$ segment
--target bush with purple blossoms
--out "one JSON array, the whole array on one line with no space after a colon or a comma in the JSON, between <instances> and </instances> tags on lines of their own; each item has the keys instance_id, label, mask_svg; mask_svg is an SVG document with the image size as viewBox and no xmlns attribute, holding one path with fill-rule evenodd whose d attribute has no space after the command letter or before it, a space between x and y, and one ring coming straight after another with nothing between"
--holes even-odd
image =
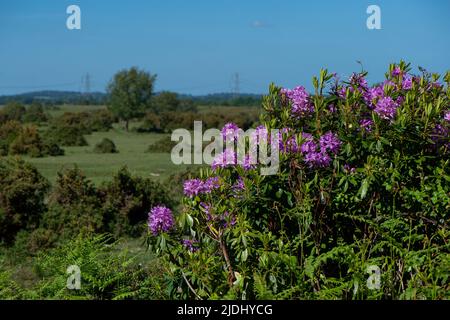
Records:
<instances>
[{"instance_id":1,"label":"bush with purple blossoms","mask_svg":"<svg viewBox=\"0 0 450 320\"><path fill-rule=\"evenodd\" d=\"M438 74L411 74L409 64L401 62L390 67L385 80L371 87L367 82L365 72L353 74L348 81L336 81L336 77L323 70L313 80L314 92L309 93L301 86L289 91L271 84L269 93L263 100L262 125L257 128L256 140L277 141L269 136L270 129L280 129L280 167L276 175L261 176L258 165L249 167L238 163L231 149L219 155L211 170L202 170L199 179L185 181L182 207L174 214L175 224L171 232L149 237L149 241L168 265L173 280L171 288L173 298L304 299L449 299L449 291L450 151L450 88L450 72L441 80ZM374 291L367 287L368 266L379 266L381 274L381 288ZM234 139L235 125L226 124L225 135ZM206 180L216 178L214 187L205 189Z\"/></svg>"}]
</instances>

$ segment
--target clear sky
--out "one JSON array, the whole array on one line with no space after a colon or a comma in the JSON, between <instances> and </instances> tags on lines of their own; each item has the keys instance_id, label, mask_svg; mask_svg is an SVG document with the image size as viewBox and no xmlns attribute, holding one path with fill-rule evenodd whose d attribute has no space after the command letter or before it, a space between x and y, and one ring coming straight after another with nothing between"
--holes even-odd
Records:
<instances>
[{"instance_id":1,"label":"clear sky","mask_svg":"<svg viewBox=\"0 0 450 320\"><path fill-rule=\"evenodd\" d=\"M404 59L411 62L415 69L420 65L431 71L442 73L450 68L450 0L420 1L415 0L359 1L205 0L130 0L126 1L98 0L67 1L63 0L0 0L0 95L48 89L69 90L80 90L82 76L88 72L92 78L92 90L104 91L107 83L116 71L135 65L158 75L156 90L171 90L184 93L199 94L230 91L232 74L239 72L241 92L266 93L270 81L289 88L300 84L310 88L311 78L323 67L344 77L361 68L355 61L360 60L370 74L369 81L377 81L382 78L389 63ZM81 30L67 30L66 25L66 8L73 3L81 7ZM367 30L367 7L373 3L381 7L381 30Z\"/></svg>"}]
</instances>

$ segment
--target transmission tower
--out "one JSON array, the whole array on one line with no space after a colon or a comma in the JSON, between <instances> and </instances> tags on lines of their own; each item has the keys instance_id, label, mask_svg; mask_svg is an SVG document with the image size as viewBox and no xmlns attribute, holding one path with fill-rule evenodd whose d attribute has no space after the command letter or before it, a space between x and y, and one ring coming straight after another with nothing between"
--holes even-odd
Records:
<instances>
[{"instance_id":1,"label":"transmission tower","mask_svg":"<svg viewBox=\"0 0 450 320\"><path fill-rule=\"evenodd\" d=\"M232 79L232 89L233 95L236 99L240 94L240 80L239 73L237 72L233 74Z\"/></svg>"},{"instance_id":2,"label":"transmission tower","mask_svg":"<svg viewBox=\"0 0 450 320\"><path fill-rule=\"evenodd\" d=\"M85 73L87 74L83 75L81 82L81 89L84 95L89 95L91 91L91 77L89 73Z\"/></svg>"},{"instance_id":3,"label":"transmission tower","mask_svg":"<svg viewBox=\"0 0 450 320\"><path fill-rule=\"evenodd\" d=\"M83 75L81 79L81 89L80 87L81 94L84 98L88 104L89 104L91 89L91 77L89 73L87 73Z\"/></svg>"}]
</instances>

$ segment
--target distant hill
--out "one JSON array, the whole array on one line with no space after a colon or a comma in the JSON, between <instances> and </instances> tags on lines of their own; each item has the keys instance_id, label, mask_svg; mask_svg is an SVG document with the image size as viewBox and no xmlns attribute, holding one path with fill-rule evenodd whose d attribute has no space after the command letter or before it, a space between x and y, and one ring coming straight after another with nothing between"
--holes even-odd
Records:
<instances>
[{"instance_id":1,"label":"distant hill","mask_svg":"<svg viewBox=\"0 0 450 320\"><path fill-rule=\"evenodd\" d=\"M38 91L34 92L31 92L14 95L0 96L0 104L4 104L10 101L17 101L26 104L32 103L34 101L38 101L50 104L95 104L103 104L106 102L107 94L100 92L94 92L86 94L80 92L70 91Z\"/></svg>"},{"instance_id":2,"label":"distant hill","mask_svg":"<svg viewBox=\"0 0 450 320\"><path fill-rule=\"evenodd\" d=\"M9 101L18 101L28 105L34 101L39 101L48 104L105 104L107 100L108 96L106 93L100 92L94 92L87 94L74 91L63 91L50 90L46 91L41 91L31 92L14 95L8 95L0 96L0 105L5 104ZM249 94L243 93L238 95L231 93L217 93L197 96L183 94L179 94L179 98L192 100L199 105L229 105L240 106L259 105L261 100L262 96L257 94Z\"/></svg>"}]
</instances>

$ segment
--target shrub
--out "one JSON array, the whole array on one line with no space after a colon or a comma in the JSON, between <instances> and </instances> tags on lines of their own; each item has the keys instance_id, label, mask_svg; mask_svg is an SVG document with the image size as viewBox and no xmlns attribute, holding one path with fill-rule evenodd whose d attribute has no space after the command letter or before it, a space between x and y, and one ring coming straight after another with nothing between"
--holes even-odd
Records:
<instances>
[{"instance_id":1,"label":"shrub","mask_svg":"<svg viewBox=\"0 0 450 320\"><path fill-rule=\"evenodd\" d=\"M84 146L89 145L83 135L84 133L84 129L78 126L69 126L58 124L52 124L49 128L44 135L45 140L51 144L55 144L63 146Z\"/></svg>"},{"instance_id":2,"label":"shrub","mask_svg":"<svg viewBox=\"0 0 450 320\"><path fill-rule=\"evenodd\" d=\"M44 109L41 103L37 102L33 102L26 110L25 114L23 116L23 122L27 122L39 124L43 122L49 121L48 120L48 118L44 111Z\"/></svg>"},{"instance_id":3,"label":"shrub","mask_svg":"<svg viewBox=\"0 0 450 320\"><path fill-rule=\"evenodd\" d=\"M58 235L58 239L61 240L72 238L80 234L86 234L99 232L103 232L103 217L102 204L97 191L95 187L76 166L73 168L69 168L59 172L56 181L49 196L48 203L48 211L44 214L41 225L45 229L52 230L52 232Z\"/></svg>"},{"instance_id":4,"label":"shrub","mask_svg":"<svg viewBox=\"0 0 450 320\"><path fill-rule=\"evenodd\" d=\"M97 110L89 113L89 118L87 119L86 126L91 130L95 132L98 131L107 131L111 129L112 129L113 122L114 123L118 121L114 116L109 110Z\"/></svg>"},{"instance_id":5,"label":"shrub","mask_svg":"<svg viewBox=\"0 0 450 320\"><path fill-rule=\"evenodd\" d=\"M9 244L13 241L18 231L25 229L32 229L36 228L45 209L44 199L49 187L49 182L31 165L18 158L0 158L0 241L4 241Z\"/></svg>"},{"instance_id":6,"label":"shrub","mask_svg":"<svg viewBox=\"0 0 450 320\"><path fill-rule=\"evenodd\" d=\"M99 189L103 205L105 224L106 229L115 235L121 235L140 236L145 229L146 214L151 206L163 203L167 203L172 206L172 202L165 187L158 182L148 178L133 177L125 166L114 176L112 181L104 184Z\"/></svg>"},{"instance_id":7,"label":"shrub","mask_svg":"<svg viewBox=\"0 0 450 320\"><path fill-rule=\"evenodd\" d=\"M147 152L152 153L170 153L172 149L176 144L177 143L172 141L170 136L164 136L166 137L160 139L152 144L148 147Z\"/></svg>"},{"instance_id":8,"label":"shrub","mask_svg":"<svg viewBox=\"0 0 450 320\"><path fill-rule=\"evenodd\" d=\"M22 127L20 123L16 121L9 121L0 126L0 156L3 156L8 155L9 151L10 145L22 131Z\"/></svg>"},{"instance_id":9,"label":"shrub","mask_svg":"<svg viewBox=\"0 0 450 320\"><path fill-rule=\"evenodd\" d=\"M96 153L116 153L118 152L115 145L113 141L107 138L105 138L95 146L94 151Z\"/></svg>"},{"instance_id":10,"label":"shrub","mask_svg":"<svg viewBox=\"0 0 450 320\"><path fill-rule=\"evenodd\" d=\"M365 79L366 73L353 74L348 82L339 82L324 69L313 79L314 93L310 94L303 87L287 90L271 85L269 95L263 98L262 126L257 128L258 138L281 144L279 171L275 175L261 176L257 166L221 163L218 157L214 167L200 178L184 182L185 195L180 212L172 216L169 211L162 215L153 210L148 220L153 229L148 241L169 265L174 281L182 281L182 292L173 291L171 296L185 298L302 299L449 299L449 255L450 171L449 163L450 97L450 71L444 78L446 85L439 83L439 75L425 73L414 75L409 73L409 64L391 65L383 83L369 88ZM372 270L380 270L380 287L367 287L376 276ZM267 129L283 129L279 136L268 136Z\"/></svg>"},{"instance_id":11,"label":"shrub","mask_svg":"<svg viewBox=\"0 0 450 320\"><path fill-rule=\"evenodd\" d=\"M9 153L12 155L28 155L32 157L40 157L44 155L44 145L38 132L36 127L32 126L24 126L21 130L18 136L14 140L9 147Z\"/></svg>"},{"instance_id":12,"label":"shrub","mask_svg":"<svg viewBox=\"0 0 450 320\"><path fill-rule=\"evenodd\" d=\"M16 121L21 122L26 112L24 105L18 102L12 101L13 102L8 102L0 111L1 117L3 122L10 121Z\"/></svg>"}]
</instances>

